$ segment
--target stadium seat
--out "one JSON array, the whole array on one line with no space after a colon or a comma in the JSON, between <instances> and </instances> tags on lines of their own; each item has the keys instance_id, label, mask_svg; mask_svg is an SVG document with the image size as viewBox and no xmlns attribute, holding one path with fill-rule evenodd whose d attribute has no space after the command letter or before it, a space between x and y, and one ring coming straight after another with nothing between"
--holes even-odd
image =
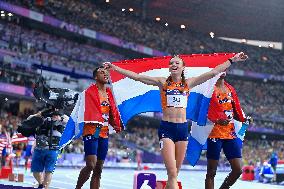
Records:
<instances>
[{"instance_id":1,"label":"stadium seat","mask_svg":"<svg viewBox=\"0 0 284 189\"><path fill-rule=\"evenodd\" d=\"M9 174L12 174L12 168L10 167L5 166L3 167L2 167L0 175L0 179L7 179L9 176Z\"/></svg>"},{"instance_id":2,"label":"stadium seat","mask_svg":"<svg viewBox=\"0 0 284 189\"><path fill-rule=\"evenodd\" d=\"M243 167L242 180L247 181L253 181L254 179L254 166L245 166Z\"/></svg>"}]
</instances>

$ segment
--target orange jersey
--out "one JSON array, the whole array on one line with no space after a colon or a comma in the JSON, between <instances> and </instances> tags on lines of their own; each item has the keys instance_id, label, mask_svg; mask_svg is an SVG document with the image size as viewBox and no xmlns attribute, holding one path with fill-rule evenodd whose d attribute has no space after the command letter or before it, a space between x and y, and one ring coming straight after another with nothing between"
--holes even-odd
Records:
<instances>
[{"instance_id":1,"label":"orange jersey","mask_svg":"<svg viewBox=\"0 0 284 189\"><path fill-rule=\"evenodd\" d=\"M184 87L181 82L167 82L169 83L165 83L163 88L160 94L161 94L161 100L162 108L163 110L167 108L168 107L177 107L186 108L187 106L187 101L189 94L189 89L186 84Z\"/></svg>"},{"instance_id":2,"label":"orange jersey","mask_svg":"<svg viewBox=\"0 0 284 189\"><path fill-rule=\"evenodd\" d=\"M108 128L108 122L109 118L110 106L108 99L109 98L102 97L100 96L101 109L104 120L104 124L100 129L100 131L99 136L103 138L108 138L109 129ZM95 131L96 133L97 124L91 123L85 123L83 131L83 136L90 135L94 135Z\"/></svg>"},{"instance_id":3,"label":"orange jersey","mask_svg":"<svg viewBox=\"0 0 284 189\"><path fill-rule=\"evenodd\" d=\"M227 125L220 125L215 123L215 124L208 138L231 139L236 138L235 133L235 131L233 119L233 107L232 102L233 100L231 91L226 86L226 92L222 92L220 89L215 86L215 90L217 97L219 103L222 108L230 121L231 122Z\"/></svg>"}]
</instances>

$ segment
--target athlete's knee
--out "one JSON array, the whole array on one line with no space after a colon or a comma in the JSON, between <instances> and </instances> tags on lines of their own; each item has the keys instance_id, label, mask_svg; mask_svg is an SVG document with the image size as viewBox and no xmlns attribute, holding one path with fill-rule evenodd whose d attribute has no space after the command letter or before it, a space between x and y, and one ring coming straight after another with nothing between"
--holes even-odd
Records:
<instances>
[{"instance_id":1,"label":"athlete's knee","mask_svg":"<svg viewBox=\"0 0 284 189\"><path fill-rule=\"evenodd\" d=\"M95 164L93 163L88 163L86 166L87 171L93 171L95 168Z\"/></svg>"},{"instance_id":2,"label":"athlete's knee","mask_svg":"<svg viewBox=\"0 0 284 189\"><path fill-rule=\"evenodd\" d=\"M240 168L236 168L232 169L232 175L233 173L236 177L240 177L242 175L242 171L243 172L241 168L239 167Z\"/></svg>"},{"instance_id":3,"label":"athlete's knee","mask_svg":"<svg viewBox=\"0 0 284 189\"><path fill-rule=\"evenodd\" d=\"M216 175L216 169L209 169L211 170L207 170L206 178L209 179L214 179L214 178Z\"/></svg>"},{"instance_id":4,"label":"athlete's knee","mask_svg":"<svg viewBox=\"0 0 284 189\"><path fill-rule=\"evenodd\" d=\"M94 173L93 173L95 177L100 178L101 178L102 171L103 167L102 165L96 165L94 171Z\"/></svg>"}]
</instances>

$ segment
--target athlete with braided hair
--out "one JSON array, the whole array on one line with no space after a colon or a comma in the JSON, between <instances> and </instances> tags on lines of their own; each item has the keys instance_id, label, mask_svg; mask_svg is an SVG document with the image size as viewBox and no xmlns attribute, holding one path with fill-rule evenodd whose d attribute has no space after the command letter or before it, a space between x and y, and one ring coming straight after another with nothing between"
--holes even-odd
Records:
<instances>
[{"instance_id":1,"label":"athlete with braided hair","mask_svg":"<svg viewBox=\"0 0 284 189\"><path fill-rule=\"evenodd\" d=\"M232 58L219 65L210 71L199 76L186 79L184 75L185 64L182 58L178 56L174 56L169 63L169 69L170 75L168 78L162 77L152 77L141 75L131 71L123 69L108 62L104 63L105 68L109 68L134 80L139 81L145 84L150 85L158 86L160 90L161 96L163 116L158 133L160 141L160 147L162 156L164 160L167 171L168 179L166 189L178 189L177 176L185 156L188 140L188 124L186 118L187 99L191 88L192 88L212 78L220 73L225 71L231 64L233 62L243 61L247 59L247 55L243 53L238 53Z\"/></svg>"}]
</instances>

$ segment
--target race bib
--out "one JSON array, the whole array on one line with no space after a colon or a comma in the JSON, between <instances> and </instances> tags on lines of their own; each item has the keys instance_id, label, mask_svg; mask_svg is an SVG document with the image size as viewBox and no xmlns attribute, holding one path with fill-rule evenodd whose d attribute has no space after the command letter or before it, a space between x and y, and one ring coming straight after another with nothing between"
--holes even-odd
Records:
<instances>
[{"instance_id":1,"label":"race bib","mask_svg":"<svg viewBox=\"0 0 284 189\"><path fill-rule=\"evenodd\" d=\"M108 126L109 114L102 114L102 116L104 120L103 126Z\"/></svg>"},{"instance_id":2,"label":"race bib","mask_svg":"<svg viewBox=\"0 0 284 189\"><path fill-rule=\"evenodd\" d=\"M229 120L230 120L230 123L233 123L233 111L231 110L228 110L224 111L224 112Z\"/></svg>"},{"instance_id":3,"label":"race bib","mask_svg":"<svg viewBox=\"0 0 284 189\"><path fill-rule=\"evenodd\" d=\"M170 107L177 107L186 108L187 106L187 96L185 96L180 94L178 95L167 95L167 106Z\"/></svg>"}]
</instances>

